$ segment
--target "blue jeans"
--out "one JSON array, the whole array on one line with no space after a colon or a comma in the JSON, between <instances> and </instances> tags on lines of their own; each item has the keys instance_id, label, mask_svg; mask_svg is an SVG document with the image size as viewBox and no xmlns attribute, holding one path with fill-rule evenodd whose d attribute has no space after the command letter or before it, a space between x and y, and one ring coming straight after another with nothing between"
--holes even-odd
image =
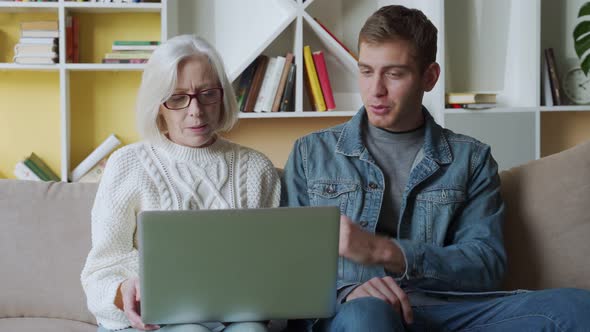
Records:
<instances>
[{"instance_id":1,"label":"blue jeans","mask_svg":"<svg viewBox=\"0 0 590 332\"><path fill-rule=\"evenodd\" d=\"M496 331L500 332L521 331L590 331L590 291L578 289L568 289L564 288L529 292L483 300L465 300L449 301L448 304L419 306L413 306L414 324L405 325L400 315L387 303L376 298L360 298L343 304L333 318L318 321L313 328L313 332L360 331L366 332L395 331Z\"/></svg>"}]
</instances>

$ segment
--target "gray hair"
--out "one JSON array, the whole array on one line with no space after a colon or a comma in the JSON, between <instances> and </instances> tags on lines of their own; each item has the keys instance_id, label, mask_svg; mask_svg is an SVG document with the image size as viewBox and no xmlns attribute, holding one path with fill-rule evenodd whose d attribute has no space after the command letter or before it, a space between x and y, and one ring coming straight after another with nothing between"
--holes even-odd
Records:
<instances>
[{"instance_id":1,"label":"gray hair","mask_svg":"<svg viewBox=\"0 0 590 332\"><path fill-rule=\"evenodd\" d=\"M178 73L178 65L184 59L195 56L205 56L209 61L224 91L223 97L222 114L218 131L228 131L235 125L238 119L238 108L234 91L225 71L221 58L216 50L208 42L201 38L193 35L181 35L172 38L158 46L151 56L143 72L142 79L137 98L136 115L137 126L139 133L143 139L154 142L161 140L165 124L159 117L160 106L171 96L176 86Z\"/></svg>"}]
</instances>

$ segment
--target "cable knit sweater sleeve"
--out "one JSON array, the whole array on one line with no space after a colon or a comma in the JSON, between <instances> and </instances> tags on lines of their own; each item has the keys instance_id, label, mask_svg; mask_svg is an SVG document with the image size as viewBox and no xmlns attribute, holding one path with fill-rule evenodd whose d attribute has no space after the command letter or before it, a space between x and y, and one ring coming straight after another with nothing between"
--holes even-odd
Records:
<instances>
[{"instance_id":1,"label":"cable knit sweater sleeve","mask_svg":"<svg viewBox=\"0 0 590 332\"><path fill-rule=\"evenodd\" d=\"M260 152L248 149L249 157L247 172L248 181L247 182L247 196L248 208L259 208L278 207L280 202L280 179L277 171L270 160Z\"/></svg>"},{"instance_id":2,"label":"cable knit sweater sleeve","mask_svg":"<svg viewBox=\"0 0 590 332\"><path fill-rule=\"evenodd\" d=\"M140 168L136 166L138 162L133 149L123 148L114 153L109 159L99 186L91 214L92 226L92 246L81 275L82 286L87 296L87 303L90 310L96 317L99 324L110 330L125 328L128 322L123 312L114 305L117 288L125 279L138 275L138 253L134 245L134 234L136 226L136 213L139 207L139 197L138 190L140 177L137 173Z\"/></svg>"}]
</instances>

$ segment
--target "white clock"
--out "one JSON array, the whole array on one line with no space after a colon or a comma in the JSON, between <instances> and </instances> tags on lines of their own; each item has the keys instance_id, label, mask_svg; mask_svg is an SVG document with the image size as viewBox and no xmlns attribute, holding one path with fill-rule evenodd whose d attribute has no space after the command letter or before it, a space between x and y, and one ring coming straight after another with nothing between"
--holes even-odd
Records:
<instances>
[{"instance_id":1,"label":"white clock","mask_svg":"<svg viewBox=\"0 0 590 332\"><path fill-rule=\"evenodd\" d=\"M568 98L573 102L577 104L586 104L590 103L590 77L586 76L580 67L576 67L569 70L566 74L563 79L563 85L564 91Z\"/></svg>"}]
</instances>

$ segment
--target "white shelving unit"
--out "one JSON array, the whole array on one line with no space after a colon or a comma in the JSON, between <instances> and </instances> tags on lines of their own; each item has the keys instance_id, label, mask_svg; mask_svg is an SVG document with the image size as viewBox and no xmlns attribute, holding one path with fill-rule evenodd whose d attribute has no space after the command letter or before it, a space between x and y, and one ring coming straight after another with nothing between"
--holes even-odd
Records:
<instances>
[{"instance_id":1,"label":"white shelving unit","mask_svg":"<svg viewBox=\"0 0 590 332\"><path fill-rule=\"evenodd\" d=\"M61 136L61 163L60 175L63 181L67 181L69 172L71 144L70 127L70 109L69 74L73 71L142 71L146 65L138 64L112 64L90 63L66 63L66 51L65 19L69 14L84 13L102 14L107 13L160 13L161 37L163 42L168 35L167 26L168 28L167 0L163 0L159 3L97 3L60 0L56 2L0 2L0 12L10 13L35 12L57 12L59 27L59 62L54 65L23 65L12 63L0 63L0 70L52 71L59 71L60 114Z\"/></svg>"},{"instance_id":2,"label":"white shelving unit","mask_svg":"<svg viewBox=\"0 0 590 332\"><path fill-rule=\"evenodd\" d=\"M420 9L431 19L439 31L437 59L442 69L439 81L434 90L425 95L424 104L440 124L453 130L470 135L490 144L501 170L541 157L542 115L551 112L584 112L590 110L590 106L542 106L541 101L541 53L543 48L554 47L563 73L566 58L575 57L571 33L576 22L577 10L585 0L556 1L552 0L341 0L219 0L215 1L197 0L187 7L177 0L169 0L171 8L175 7L170 31L201 34L216 46L224 58L231 80L235 79L261 53L272 56L283 55L289 51L295 54L297 69L294 112L241 114L241 118L274 118L352 116L362 104L357 89L357 70L355 60L332 39L315 21L314 16L325 25L349 48L355 52L358 32L368 16L383 5L397 4ZM310 45L313 50L324 50L337 106L337 112L304 112L310 109L303 83L302 45ZM444 93L463 91L497 91L499 104L495 108L483 110L444 109Z\"/></svg>"},{"instance_id":3,"label":"white shelving unit","mask_svg":"<svg viewBox=\"0 0 590 332\"><path fill-rule=\"evenodd\" d=\"M543 129L558 116L585 115L590 111L590 105L544 106L541 102L541 56L543 48L554 47L560 73L565 72L575 55L571 35L576 22L577 10L587 0L452 0L214 0L164 0L160 3L132 4L115 4L62 2L0 2L0 13L39 12L55 12L60 22L60 61L57 65L34 66L0 62L0 71L58 71L60 80L61 148L61 176L65 180L69 171L71 139L70 134L69 77L71 73L83 71L142 71L145 65L81 63L65 63L65 17L70 13L160 13L162 41L177 34L197 34L209 40L221 53L230 79L235 81L247 66L260 54L275 56L295 53L296 77L294 111L281 113L244 113L239 116L251 123L257 119L290 118L352 117L362 104L357 85L357 68L354 58L339 46L316 22L315 17L356 54L358 32L368 16L383 5L397 4L420 9L431 19L439 31L437 60L441 67L441 76L433 91L425 94L424 103L438 123L455 131L473 136L490 145L502 170L542 156ZM304 45L310 45L313 51L323 50L337 105L336 111L312 113L303 83L304 75L302 50ZM445 109L444 96L446 92L491 91L498 92L498 106L491 109L479 110Z\"/></svg>"}]
</instances>

